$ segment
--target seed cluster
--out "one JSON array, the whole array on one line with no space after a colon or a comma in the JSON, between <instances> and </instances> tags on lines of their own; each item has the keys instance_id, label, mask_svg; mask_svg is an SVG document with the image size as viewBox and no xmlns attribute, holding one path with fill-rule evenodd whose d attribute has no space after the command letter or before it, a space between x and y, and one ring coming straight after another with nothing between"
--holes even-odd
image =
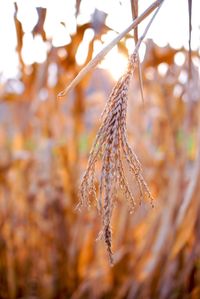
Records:
<instances>
[{"instance_id":1,"label":"seed cluster","mask_svg":"<svg viewBox=\"0 0 200 299\"><path fill-rule=\"evenodd\" d=\"M140 191L141 198L147 197L153 200L141 173L141 166L135 154L130 147L127 140L126 127L126 121L128 94L129 83L137 62L137 57L134 53L130 58L127 70L123 76L118 81L112 91L105 108L102 117L102 123L90 153L87 169L83 177L80 188L80 205L89 206L91 197L96 197L95 178L95 166L98 159L100 158L102 162L99 186L99 196L97 200L99 210L102 216L103 226L102 234L104 238L111 264L113 261L113 256L111 246L112 233L111 232L111 219L114 199L114 195L116 192L116 188L120 186L126 198L130 203L131 209L134 210L136 203L133 195L129 187L125 174L123 161L126 161L130 171L134 175Z\"/></svg>"}]
</instances>

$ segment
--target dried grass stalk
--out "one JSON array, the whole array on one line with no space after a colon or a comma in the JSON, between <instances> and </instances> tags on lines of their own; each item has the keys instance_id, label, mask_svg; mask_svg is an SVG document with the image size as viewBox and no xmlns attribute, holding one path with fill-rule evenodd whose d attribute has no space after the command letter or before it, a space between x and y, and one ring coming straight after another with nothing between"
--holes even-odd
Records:
<instances>
[{"instance_id":1,"label":"dried grass stalk","mask_svg":"<svg viewBox=\"0 0 200 299\"><path fill-rule=\"evenodd\" d=\"M146 18L157 8L159 8L164 0L158 0L154 2L148 7L148 8L127 27L124 31L117 35L117 37L115 38L97 54L87 65L83 68L69 85L63 90L58 94L57 98L59 99L63 97L77 85L89 71L91 71L104 57L121 39L125 37L128 32L137 27L139 23L140 23Z\"/></svg>"},{"instance_id":2,"label":"dried grass stalk","mask_svg":"<svg viewBox=\"0 0 200 299\"><path fill-rule=\"evenodd\" d=\"M125 174L123 161L127 163L129 169L136 181L139 187L141 197L144 198L148 197L152 203L152 198L146 183L141 173L141 166L136 155L130 147L127 140L126 127L127 102L128 98L128 90L131 77L137 64L137 54L134 52L129 60L127 71L125 73L119 80L113 89L109 98L102 116L102 124L97 134L94 144L90 153L87 169L83 177L80 188L80 198L81 198L79 206L90 206L91 196L96 198L95 179L95 166L98 159L101 157L102 165L99 188L98 208L102 216L103 226L103 236L106 244L110 262L113 263L113 258L111 246L111 219L114 200L114 196L117 187L121 187L125 195L126 199L130 202L132 211L135 209L136 203L133 195L129 187Z\"/></svg>"}]
</instances>

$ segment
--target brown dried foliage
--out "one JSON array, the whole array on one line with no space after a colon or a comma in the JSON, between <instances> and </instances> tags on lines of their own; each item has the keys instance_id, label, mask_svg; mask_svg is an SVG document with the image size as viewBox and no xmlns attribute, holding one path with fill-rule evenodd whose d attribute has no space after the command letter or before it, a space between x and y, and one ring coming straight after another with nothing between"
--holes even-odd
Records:
<instances>
[{"instance_id":1,"label":"brown dried foliage","mask_svg":"<svg viewBox=\"0 0 200 299\"><path fill-rule=\"evenodd\" d=\"M74 54L82 39L84 32L92 24L86 24L77 28L77 34L71 37L71 43L61 49L52 47L45 62L40 64L36 63L29 68L25 65L21 64L21 78L0 83L0 93L0 298L5 299L25 298L58 299L106 298L125 299L200 299L200 144L200 89L199 72L196 62L199 62L199 53L192 50L192 79L188 85L184 80L188 71L188 52L184 49L172 49L168 46L160 48L151 41L147 41L146 56L141 66L144 84L145 107L141 102L138 82L135 77L129 87L129 101L127 123L127 131L130 147L134 146L134 150L142 162L144 175L156 202L155 209L148 209L145 203L135 206L134 217L130 217L128 205L124 204L125 192L116 192L119 198L117 208L113 210L112 217L113 238L112 247L115 251L115 266L110 267L103 242L93 242L101 226L101 217L97 217L97 209L91 209L83 214L73 211L78 201L78 188L81 175L85 170L90 146L99 126L98 116L102 111L106 97L113 83L105 71L96 70L88 75L65 101L56 101L56 94L81 70L75 60ZM135 175L131 180L125 155L121 145L120 152L125 177L129 183L130 190L134 191L136 203L138 198L132 185ZM23 43L23 29L20 22L16 22L19 60L22 63L21 50ZM52 63L57 66L57 86L49 85L49 70ZM103 157L100 151L95 164L97 179L100 174ZM175 63L178 53L187 58L181 66ZM20 94L12 87L23 82L24 91ZM111 107L116 107L113 101L104 114L103 121ZM43 90L49 95L46 100L40 98ZM41 21L36 33L43 35ZM88 54L88 60L92 55L92 40ZM105 188L103 184L102 205L105 199ZM88 203L94 199L91 193ZM165 63L164 73L161 63ZM105 153L105 145L101 151ZM110 199L114 203L115 197ZM104 205L101 210L104 214Z\"/></svg>"},{"instance_id":2,"label":"brown dried foliage","mask_svg":"<svg viewBox=\"0 0 200 299\"><path fill-rule=\"evenodd\" d=\"M136 203L133 195L131 191L124 171L123 160L127 162L128 166L133 178L135 178L140 190L140 197L152 199L151 195L141 172L141 166L136 155L129 146L127 138L126 125L126 121L128 94L129 84L137 62L136 55L135 53L130 57L127 71L118 81L112 91L102 116L102 124L97 134L94 144L90 153L88 166L81 183L80 192L81 200L80 205L89 206L91 196L96 197L95 182L95 164L100 156L102 163L99 191L98 206L103 222L103 234L111 264L113 261L111 246L111 219L113 207L113 201L116 194L117 187L119 187L123 190L124 196L130 203L131 210L134 210Z\"/></svg>"}]
</instances>

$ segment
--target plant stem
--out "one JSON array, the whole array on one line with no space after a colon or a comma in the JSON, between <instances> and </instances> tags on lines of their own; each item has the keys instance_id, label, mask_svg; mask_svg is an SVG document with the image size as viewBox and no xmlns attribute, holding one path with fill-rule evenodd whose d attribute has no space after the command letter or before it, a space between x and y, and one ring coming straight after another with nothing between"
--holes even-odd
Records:
<instances>
[{"instance_id":1,"label":"plant stem","mask_svg":"<svg viewBox=\"0 0 200 299\"><path fill-rule=\"evenodd\" d=\"M137 18L122 32L106 46L102 49L100 53L99 53L83 68L69 85L62 91L57 95L58 99L62 98L63 97L78 84L89 71L94 68L115 45L131 30L137 27L139 23L140 23L147 17L158 7L162 4L163 0L157 0L152 4ZM149 28L147 28L147 29L143 36L145 35ZM143 37L141 41L142 41L144 37ZM149 26L150 27L151 23Z\"/></svg>"}]
</instances>

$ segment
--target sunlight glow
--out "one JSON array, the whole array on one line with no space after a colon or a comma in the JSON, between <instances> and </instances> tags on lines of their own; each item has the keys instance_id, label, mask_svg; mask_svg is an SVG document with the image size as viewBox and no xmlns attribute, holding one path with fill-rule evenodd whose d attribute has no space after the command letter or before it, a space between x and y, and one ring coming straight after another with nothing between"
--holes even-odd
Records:
<instances>
[{"instance_id":1,"label":"sunlight glow","mask_svg":"<svg viewBox=\"0 0 200 299\"><path fill-rule=\"evenodd\" d=\"M106 69L108 70L111 75L112 75L113 79L117 81L124 72L126 70L127 64L127 58L122 54L118 51L117 47L114 47L105 58L100 65L101 68Z\"/></svg>"},{"instance_id":2,"label":"sunlight glow","mask_svg":"<svg viewBox=\"0 0 200 299\"><path fill-rule=\"evenodd\" d=\"M94 30L89 28L85 30L82 42L80 44L76 53L76 61L78 65L83 65L85 63L88 53L89 45L94 36Z\"/></svg>"},{"instance_id":3,"label":"sunlight glow","mask_svg":"<svg viewBox=\"0 0 200 299\"><path fill-rule=\"evenodd\" d=\"M183 52L180 52L176 53L174 57L174 62L175 60L176 65L181 66L185 63L185 58L186 60L185 54Z\"/></svg>"},{"instance_id":4,"label":"sunlight glow","mask_svg":"<svg viewBox=\"0 0 200 299\"><path fill-rule=\"evenodd\" d=\"M36 35L34 38L32 34L33 33L25 33L23 37L23 40L22 57L25 64L30 65L36 62L39 63L41 63L45 61L47 56L47 45L42 39L41 35Z\"/></svg>"},{"instance_id":5,"label":"sunlight glow","mask_svg":"<svg viewBox=\"0 0 200 299\"><path fill-rule=\"evenodd\" d=\"M99 65L100 68L106 69L110 73L114 80L118 80L120 77L124 72L127 66L127 58L121 53L119 51L116 45L105 57L101 63ZM102 49L105 45L101 41L97 40L94 43L93 57L95 57ZM102 39L107 40L106 36L105 35Z\"/></svg>"},{"instance_id":6,"label":"sunlight glow","mask_svg":"<svg viewBox=\"0 0 200 299\"><path fill-rule=\"evenodd\" d=\"M0 32L1 47L0 50L0 68L1 78L16 78L19 74L19 59L16 50L17 42L16 31L14 21L14 4L16 1L18 8L17 17L22 23L24 33L22 55L24 62L29 65L35 62L41 63L45 61L51 40L54 47L58 47L66 45L71 42L71 35L76 33L76 0L58 0L54 1L38 0L27 1L23 0L9 0L7 1L0 1L0 28L4 28ZM152 25L146 37L151 38L162 48L168 44L177 50L184 46L188 50L188 6L187 1L177 0L175 1L165 1L158 15ZM115 0L82 0L80 6L80 11L78 17L77 23L81 24L92 21L92 15L95 9L102 11L107 14L106 20L106 24L110 29L107 33L102 35L101 40L95 42L93 57L98 52L120 32L128 26L132 20L130 4L130 0L117 1ZM105 59L101 66L109 70L114 78L118 78L120 73L119 69L124 69L125 61L125 57L115 49ZM193 0L192 23L192 50L198 49L200 42L199 28L200 24L199 18L200 4L200 0ZM43 41L41 36L37 36L33 37L32 31L38 20L37 7L43 7L47 9L46 17L44 25L44 29L49 43ZM87 51L87 42L93 38L88 35L84 39L80 46L76 55L77 64L82 65L86 59ZM152 3L152 0L140 0L139 5L139 15ZM133 39L129 38L126 43L129 54L133 53L134 45ZM139 26L139 37L143 32L145 27L150 18L148 16ZM179 52L175 57L175 64L182 65L185 61ZM142 43L140 51L140 60L142 61L146 52L145 43ZM178 18L177 22L177 12L180 12ZM130 36L134 33L130 31Z\"/></svg>"},{"instance_id":7,"label":"sunlight glow","mask_svg":"<svg viewBox=\"0 0 200 299\"><path fill-rule=\"evenodd\" d=\"M182 70L178 78L180 83L183 84L185 84L188 80L188 75L187 71L183 70Z\"/></svg>"},{"instance_id":8,"label":"sunlight glow","mask_svg":"<svg viewBox=\"0 0 200 299\"><path fill-rule=\"evenodd\" d=\"M158 72L161 76L165 76L169 68L168 64L166 63L160 63L158 66Z\"/></svg>"},{"instance_id":9,"label":"sunlight glow","mask_svg":"<svg viewBox=\"0 0 200 299\"><path fill-rule=\"evenodd\" d=\"M14 17L14 8L13 4L9 1L0 1L0 39L1 43L0 52L0 79L3 83L7 78L16 78L19 74L19 62L18 55L16 51L17 40L16 35L14 20L13 15Z\"/></svg>"},{"instance_id":10,"label":"sunlight glow","mask_svg":"<svg viewBox=\"0 0 200 299\"><path fill-rule=\"evenodd\" d=\"M38 21L38 15L36 9L30 1L17 0L18 11L17 16L18 19L22 24L23 31L26 33L31 32Z\"/></svg>"},{"instance_id":11,"label":"sunlight glow","mask_svg":"<svg viewBox=\"0 0 200 299\"><path fill-rule=\"evenodd\" d=\"M85 1L81 1L80 10L77 20L77 24L82 25L82 24L87 23L91 21L91 16L95 9L95 1L87 0L83 0Z\"/></svg>"},{"instance_id":12,"label":"sunlight glow","mask_svg":"<svg viewBox=\"0 0 200 299\"><path fill-rule=\"evenodd\" d=\"M52 31L52 43L54 47L60 47L69 44L71 42L71 38L68 31L66 27L61 24L57 24Z\"/></svg>"}]
</instances>

